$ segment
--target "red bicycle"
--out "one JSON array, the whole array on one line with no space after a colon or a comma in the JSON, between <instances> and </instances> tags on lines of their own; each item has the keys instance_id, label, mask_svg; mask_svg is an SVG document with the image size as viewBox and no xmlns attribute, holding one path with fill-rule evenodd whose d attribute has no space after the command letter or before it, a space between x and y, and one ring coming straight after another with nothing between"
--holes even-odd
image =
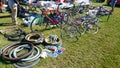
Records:
<instances>
[{"instance_id":1,"label":"red bicycle","mask_svg":"<svg viewBox=\"0 0 120 68\"><path fill-rule=\"evenodd\" d=\"M46 25L45 26L45 30L48 26L48 25L55 26L59 26L60 23L61 25L64 21L64 23L67 22L67 15L65 15L65 13L60 11L59 7L61 4L62 3L58 4L58 6L56 10L49 10L44 8L46 7L40 7L40 9L42 13L38 15L36 15L36 16L32 22L31 22L30 26L30 30L33 32L38 30L39 28L40 30L40 27L38 26L42 25L41 28L43 28L44 28L44 25L41 24L45 23Z\"/></svg>"}]
</instances>

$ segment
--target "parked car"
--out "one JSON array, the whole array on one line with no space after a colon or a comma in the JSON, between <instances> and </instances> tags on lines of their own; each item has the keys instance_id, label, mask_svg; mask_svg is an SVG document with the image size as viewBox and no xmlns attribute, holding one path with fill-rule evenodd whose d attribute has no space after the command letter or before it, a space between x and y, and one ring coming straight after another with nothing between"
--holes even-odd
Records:
<instances>
[{"instance_id":1,"label":"parked car","mask_svg":"<svg viewBox=\"0 0 120 68\"><path fill-rule=\"evenodd\" d=\"M120 0L117 0L117 1L116 5L120 5ZM107 4L110 5L111 0L107 0Z\"/></svg>"}]
</instances>

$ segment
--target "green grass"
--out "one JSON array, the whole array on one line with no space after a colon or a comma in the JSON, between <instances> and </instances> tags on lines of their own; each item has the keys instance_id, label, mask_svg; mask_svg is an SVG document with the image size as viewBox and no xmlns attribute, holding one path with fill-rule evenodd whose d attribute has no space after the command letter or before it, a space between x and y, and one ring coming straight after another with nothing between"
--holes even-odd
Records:
<instances>
[{"instance_id":1,"label":"green grass","mask_svg":"<svg viewBox=\"0 0 120 68\"><path fill-rule=\"evenodd\" d=\"M101 28L98 33L94 35L90 34L86 34L81 37L78 42L72 43L67 41L63 41L63 47L67 48L66 49L64 53L60 55L56 58L53 58L49 57L45 59L41 59L41 61L35 66L32 68L120 68L120 18L120 7L116 7L115 10L115 11L111 17L110 18L109 22L106 22L106 17L102 17L103 22L100 22L99 25ZM0 18L0 29L5 28L3 27L8 27L10 25L11 21L10 17L6 17L8 18ZM45 30L38 33L42 33L46 36L47 36L52 33L52 34L56 34L59 35L59 29L55 28L56 29ZM1 35L0 36L0 48L8 44L14 43L16 42L9 41ZM12 64L7 64L0 60L0 68L14 68ZM30 31L30 29L21 25L18 26L21 27L25 30L25 31L29 33ZM10 14L6 12L2 14L0 12L0 16L3 16L10 15ZM19 19L20 24L23 22ZM102 5L97 3L97 4L94 5ZM106 6L109 8L111 7Z\"/></svg>"}]
</instances>

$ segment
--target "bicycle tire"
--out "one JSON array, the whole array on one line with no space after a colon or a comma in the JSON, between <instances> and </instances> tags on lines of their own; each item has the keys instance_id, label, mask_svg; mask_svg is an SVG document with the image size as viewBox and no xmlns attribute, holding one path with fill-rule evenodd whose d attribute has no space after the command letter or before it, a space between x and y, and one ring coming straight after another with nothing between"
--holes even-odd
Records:
<instances>
[{"instance_id":1,"label":"bicycle tire","mask_svg":"<svg viewBox=\"0 0 120 68\"><path fill-rule=\"evenodd\" d=\"M61 31L61 36L62 40L65 40L70 42L74 42L78 41L78 40L81 35L81 34L76 27L72 26L64 26L62 30Z\"/></svg>"},{"instance_id":2,"label":"bicycle tire","mask_svg":"<svg viewBox=\"0 0 120 68\"><path fill-rule=\"evenodd\" d=\"M1 48L0 53L1 57L2 55L2 53L8 48L12 46L13 46L13 44L9 44Z\"/></svg>"},{"instance_id":3,"label":"bicycle tire","mask_svg":"<svg viewBox=\"0 0 120 68\"><path fill-rule=\"evenodd\" d=\"M14 28L12 29L7 31L3 34L5 38L6 37L8 40L13 41L19 41L23 40L26 34L27 33L20 28ZM11 32L12 32L12 33L11 34Z\"/></svg>"},{"instance_id":4,"label":"bicycle tire","mask_svg":"<svg viewBox=\"0 0 120 68\"><path fill-rule=\"evenodd\" d=\"M82 35L86 34L85 33L85 29L80 25L77 26L77 27L79 31L81 34Z\"/></svg>"},{"instance_id":5,"label":"bicycle tire","mask_svg":"<svg viewBox=\"0 0 120 68\"><path fill-rule=\"evenodd\" d=\"M34 44L38 44L42 43L44 38L42 34L36 33L32 33L28 34L25 36L25 40Z\"/></svg>"},{"instance_id":6,"label":"bicycle tire","mask_svg":"<svg viewBox=\"0 0 120 68\"><path fill-rule=\"evenodd\" d=\"M31 23L30 24L30 28L31 32L35 32L41 29L42 28L41 24L42 25L44 21L44 17L42 15L38 15L40 16L35 17ZM40 28L40 26L41 26L41 27Z\"/></svg>"},{"instance_id":7,"label":"bicycle tire","mask_svg":"<svg viewBox=\"0 0 120 68\"><path fill-rule=\"evenodd\" d=\"M89 33L94 34L98 33L99 28L97 24L87 24L87 26L85 28L86 32Z\"/></svg>"},{"instance_id":8,"label":"bicycle tire","mask_svg":"<svg viewBox=\"0 0 120 68\"><path fill-rule=\"evenodd\" d=\"M69 12L68 15L67 20L68 18L67 22L63 27L61 31L61 38L64 39L66 38L67 41L73 42L78 41L78 40L81 35L81 34L76 24L75 17L72 16L75 14L71 14L74 12L68 11ZM65 35L65 36L64 37L64 35ZM72 40L71 41L71 39L72 39Z\"/></svg>"},{"instance_id":9,"label":"bicycle tire","mask_svg":"<svg viewBox=\"0 0 120 68\"><path fill-rule=\"evenodd\" d=\"M39 57L40 59L40 56L42 49L41 47L33 46L36 48L34 50L29 56L19 60L19 61L24 62L29 62L37 60ZM16 56L17 52L18 52L22 49L19 49L23 47L30 48L28 46L24 45L20 46L19 46L9 53L9 57L11 58L15 57L16 58L17 58L17 54ZM14 57L12 57L12 56L13 56Z\"/></svg>"},{"instance_id":10,"label":"bicycle tire","mask_svg":"<svg viewBox=\"0 0 120 68\"><path fill-rule=\"evenodd\" d=\"M40 59L38 58L37 60L30 62L32 63L28 62L30 63L26 62L20 62L14 63L12 64L16 67L14 68L30 68L34 66L38 63L39 63Z\"/></svg>"},{"instance_id":11,"label":"bicycle tire","mask_svg":"<svg viewBox=\"0 0 120 68\"><path fill-rule=\"evenodd\" d=\"M7 60L13 61L14 60L19 60L26 57L32 53L34 49L34 45L31 43L26 42L22 43L18 43L14 44L3 51L5 52L2 53L2 57ZM25 53L21 55L16 58L11 58L8 56L8 52L9 52L20 45L25 45L23 44L28 44L30 46L31 50L30 49L28 53Z\"/></svg>"}]
</instances>

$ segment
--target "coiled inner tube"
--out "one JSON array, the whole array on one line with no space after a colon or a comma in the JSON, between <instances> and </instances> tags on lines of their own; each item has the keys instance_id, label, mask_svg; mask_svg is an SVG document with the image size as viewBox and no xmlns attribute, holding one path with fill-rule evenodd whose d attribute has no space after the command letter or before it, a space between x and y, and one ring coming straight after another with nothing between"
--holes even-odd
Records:
<instances>
[{"instance_id":1,"label":"coiled inner tube","mask_svg":"<svg viewBox=\"0 0 120 68\"><path fill-rule=\"evenodd\" d=\"M38 63L39 63L42 50L43 49L39 46L34 46L31 44L33 43L27 42L23 43L20 43L9 45L3 47L0 51L1 56L6 60L8 60L12 62L12 63L15 67L16 68L29 68L37 64ZM33 47L35 48L33 50L32 46ZM29 56L26 55L27 53L28 55ZM32 51L31 53L29 52ZM5 53L5 58L4 56ZM23 52L24 51L26 52ZM29 53L31 54L28 54Z\"/></svg>"},{"instance_id":2,"label":"coiled inner tube","mask_svg":"<svg viewBox=\"0 0 120 68\"><path fill-rule=\"evenodd\" d=\"M4 38L5 37L9 39L7 40L15 41L22 40L25 36L26 35L25 30L24 32L21 28L13 27L14 28L7 29L3 31Z\"/></svg>"},{"instance_id":3,"label":"coiled inner tube","mask_svg":"<svg viewBox=\"0 0 120 68\"><path fill-rule=\"evenodd\" d=\"M33 47L35 47L34 51L27 57L19 60L21 61L24 62L22 61L30 62L35 60L39 58L42 50L42 48L35 46ZM24 47L27 48L31 48L27 45L22 45L20 46L19 46L13 50L9 53L9 57L12 58L14 57L17 58L17 54L16 56L17 52L21 51Z\"/></svg>"},{"instance_id":4,"label":"coiled inner tube","mask_svg":"<svg viewBox=\"0 0 120 68\"><path fill-rule=\"evenodd\" d=\"M39 58L31 62L20 62L14 63L12 64L16 67L14 68L30 68L38 63L39 63L40 59Z\"/></svg>"},{"instance_id":5,"label":"coiled inner tube","mask_svg":"<svg viewBox=\"0 0 120 68\"><path fill-rule=\"evenodd\" d=\"M33 33L26 35L25 39L30 42L36 43L40 43L43 42L44 37L40 34L36 33Z\"/></svg>"},{"instance_id":6,"label":"coiled inner tube","mask_svg":"<svg viewBox=\"0 0 120 68\"><path fill-rule=\"evenodd\" d=\"M55 44L62 45L62 40L60 38L59 39L57 35L50 34L49 36L45 38L45 42L48 44Z\"/></svg>"},{"instance_id":7,"label":"coiled inner tube","mask_svg":"<svg viewBox=\"0 0 120 68\"><path fill-rule=\"evenodd\" d=\"M4 49L6 50L3 50L2 55L3 58L7 60L13 61L14 60L19 60L24 58L30 55L34 50L34 45L31 43L26 42L22 43L18 43L10 46L10 47ZM12 58L9 57L9 53L14 49L19 46L21 46L22 45L28 45L29 49L27 49L27 51L21 54L16 57L12 57Z\"/></svg>"}]
</instances>

